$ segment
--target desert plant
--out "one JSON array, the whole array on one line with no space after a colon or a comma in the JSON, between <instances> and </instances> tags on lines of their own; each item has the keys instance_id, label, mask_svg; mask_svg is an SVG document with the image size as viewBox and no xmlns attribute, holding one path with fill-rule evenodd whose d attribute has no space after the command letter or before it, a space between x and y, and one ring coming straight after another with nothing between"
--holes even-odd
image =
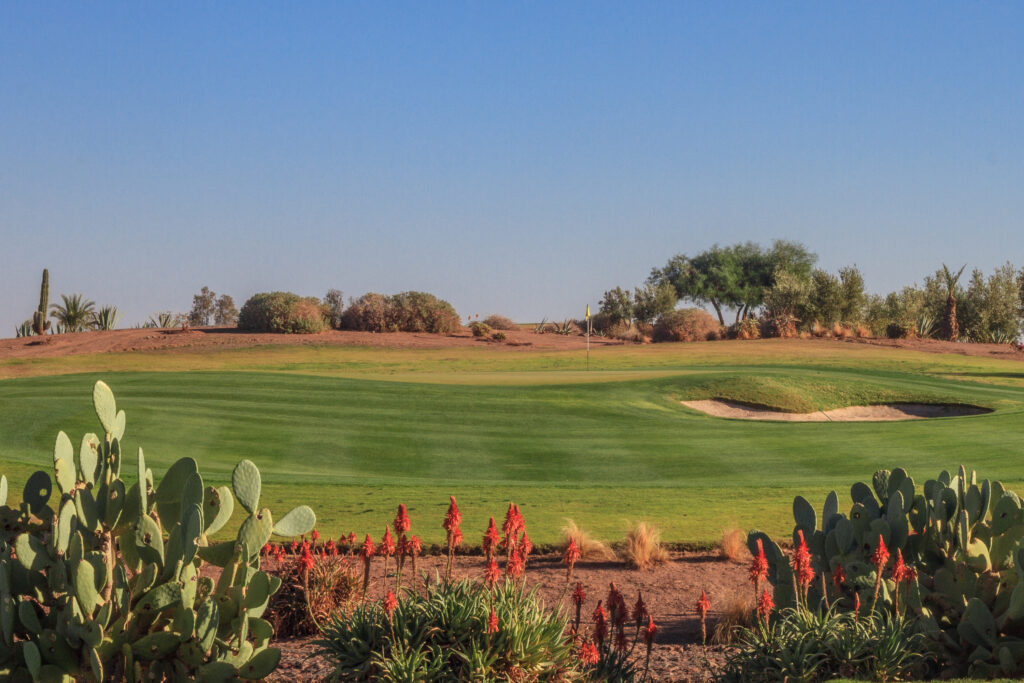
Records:
<instances>
[{"instance_id":1,"label":"desert plant","mask_svg":"<svg viewBox=\"0 0 1024 683\"><path fill-rule=\"evenodd\" d=\"M731 644L742 629L754 627L755 623L755 607L746 596L733 595L726 603L712 629L711 642L715 644L726 645Z\"/></svg>"},{"instance_id":2,"label":"desert plant","mask_svg":"<svg viewBox=\"0 0 1024 683\"><path fill-rule=\"evenodd\" d=\"M473 336L478 338L487 337L491 334L491 327L485 323L478 321L474 321L469 324L469 327Z\"/></svg>"},{"instance_id":3,"label":"desert plant","mask_svg":"<svg viewBox=\"0 0 1024 683\"><path fill-rule=\"evenodd\" d=\"M553 327L552 331L563 336L570 336L579 333L581 329L573 319L566 319L559 323L553 323L552 326Z\"/></svg>"},{"instance_id":4,"label":"desert plant","mask_svg":"<svg viewBox=\"0 0 1024 683\"><path fill-rule=\"evenodd\" d=\"M918 315L914 329L916 336L923 338L931 338L935 335L936 325L935 318L930 315L927 311L923 311Z\"/></svg>"},{"instance_id":5,"label":"desert plant","mask_svg":"<svg viewBox=\"0 0 1024 683\"><path fill-rule=\"evenodd\" d=\"M941 283L945 289L946 295L945 310L940 333L944 339L955 342L959 340L959 328L957 317L956 291L958 282L967 264L954 274L944 263L941 272Z\"/></svg>"},{"instance_id":6,"label":"desert plant","mask_svg":"<svg viewBox=\"0 0 1024 683\"><path fill-rule=\"evenodd\" d=\"M36 335L44 335L50 326L50 322L46 319L49 306L49 280L48 269L44 269L42 276L39 305L37 309L33 314L31 325L32 329Z\"/></svg>"},{"instance_id":7,"label":"desert plant","mask_svg":"<svg viewBox=\"0 0 1024 683\"><path fill-rule=\"evenodd\" d=\"M63 331L70 332L78 332L85 331L88 327L95 309L95 303L86 299L80 294L75 294L70 296L61 294L62 303L51 306L52 315L57 321Z\"/></svg>"},{"instance_id":8,"label":"desert plant","mask_svg":"<svg viewBox=\"0 0 1024 683\"><path fill-rule=\"evenodd\" d=\"M33 336L36 334L33 325L33 321L24 321L22 324L15 328L17 338Z\"/></svg>"},{"instance_id":9,"label":"desert plant","mask_svg":"<svg viewBox=\"0 0 1024 683\"><path fill-rule=\"evenodd\" d=\"M570 541L574 541L581 554L581 559L588 561L614 561L617 557L614 551L606 544L594 538L586 531L582 529L571 519L567 519L565 525L560 529L567 545Z\"/></svg>"},{"instance_id":10,"label":"desert plant","mask_svg":"<svg viewBox=\"0 0 1024 683\"><path fill-rule=\"evenodd\" d=\"M503 331L515 330L517 326L511 319L505 316L493 314L485 318L482 322L495 330L505 330Z\"/></svg>"},{"instance_id":11,"label":"desert plant","mask_svg":"<svg viewBox=\"0 0 1024 683\"><path fill-rule=\"evenodd\" d=\"M746 543L745 535L739 528L732 528L724 531L719 548L721 557L733 562L740 562L745 558L746 552Z\"/></svg>"},{"instance_id":12,"label":"desert plant","mask_svg":"<svg viewBox=\"0 0 1024 683\"><path fill-rule=\"evenodd\" d=\"M153 328L168 329L180 326L181 316L168 311L158 313L148 319L144 326Z\"/></svg>"},{"instance_id":13,"label":"desert plant","mask_svg":"<svg viewBox=\"0 0 1024 683\"><path fill-rule=\"evenodd\" d=\"M534 326L533 332L536 334L542 334L545 332L547 325L547 319L542 317L542 320Z\"/></svg>"},{"instance_id":14,"label":"desert plant","mask_svg":"<svg viewBox=\"0 0 1024 683\"><path fill-rule=\"evenodd\" d=\"M289 292L256 293L244 304L239 315L238 326L242 330L258 332L289 333L309 334L322 332L327 328L323 308L317 298L303 298Z\"/></svg>"},{"instance_id":15,"label":"desert plant","mask_svg":"<svg viewBox=\"0 0 1024 683\"><path fill-rule=\"evenodd\" d=\"M505 582L490 589L485 585L465 580L453 583L439 580L429 585L425 596L408 593L394 600L360 605L347 617L336 617L324 626L317 653L331 661L337 678L356 681L382 680L421 681L477 680L556 680L579 673L570 642L564 635L568 617L560 610L548 611L534 592L527 592L516 582Z\"/></svg>"},{"instance_id":16,"label":"desert plant","mask_svg":"<svg viewBox=\"0 0 1024 683\"><path fill-rule=\"evenodd\" d=\"M91 329L106 331L114 330L120 317L120 315L116 307L110 306L103 306L93 313L90 323Z\"/></svg>"},{"instance_id":17,"label":"desert plant","mask_svg":"<svg viewBox=\"0 0 1024 683\"><path fill-rule=\"evenodd\" d=\"M266 618L273 626L275 634L278 638L313 635L318 632L318 625L327 623L334 615L344 615L350 612L359 594L361 578L355 568L353 558L338 554L337 547L332 540L328 549L325 544L304 553L292 555L280 554L267 572L281 579L281 588L269 599Z\"/></svg>"},{"instance_id":18,"label":"desert plant","mask_svg":"<svg viewBox=\"0 0 1024 683\"><path fill-rule=\"evenodd\" d=\"M506 341L507 337L506 333L502 331L497 331L491 334L491 339L498 342Z\"/></svg>"},{"instance_id":19,"label":"desert plant","mask_svg":"<svg viewBox=\"0 0 1024 683\"><path fill-rule=\"evenodd\" d=\"M53 450L56 492L49 474L40 470L28 478L19 507L6 506L6 478L0 477L0 576L0 678L7 680L129 680L265 678L277 665L281 652L268 646L274 629L260 617L280 581L260 571L259 551L273 534L289 536L307 532L316 521L312 510L302 505L275 523L269 509L260 508L260 473L253 463L243 459L232 473L232 488L205 486L194 459L185 456L172 465L158 484L139 449L130 487L121 477L125 418L107 384L96 382L92 401L104 435L85 434L77 459L70 439L60 431ZM247 514L234 539L211 545L209 538L225 527L238 499ZM204 562L223 568L216 582L204 570Z\"/></svg>"},{"instance_id":20,"label":"desert plant","mask_svg":"<svg viewBox=\"0 0 1024 683\"><path fill-rule=\"evenodd\" d=\"M622 555L633 568L643 570L665 562L668 558L668 553L661 543L661 534L657 527L644 521L638 521L630 528L623 542Z\"/></svg>"},{"instance_id":21,"label":"desert plant","mask_svg":"<svg viewBox=\"0 0 1024 683\"><path fill-rule=\"evenodd\" d=\"M719 329L719 325L710 314L702 309L690 308L675 310L664 314L658 318L653 329L652 339L656 342L682 342L705 341L712 334Z\"/></svg>"},{"instance_id":22,"label":"desert plant","mask_svg":"<svg viewBox=\"0 0 1024 683\"><path fill-rule=\"evenodd\" d=\"M732 335L737 339L746 340L757 339L761 338L760 325L756 319L748 317L741 320L732 327Z\"/></svg>"}]
</instances>

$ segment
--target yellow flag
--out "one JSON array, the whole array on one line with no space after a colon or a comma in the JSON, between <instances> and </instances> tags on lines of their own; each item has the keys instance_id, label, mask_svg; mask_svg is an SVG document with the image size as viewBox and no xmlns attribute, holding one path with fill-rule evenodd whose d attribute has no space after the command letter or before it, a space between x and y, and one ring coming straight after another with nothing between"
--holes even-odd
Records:
<instances>
[{"instance_id":1,"label":"yellow flag","mask_svg":"<svg viewBox=\"0 0 1024 683\"><path fill-rule=\"evenodd\" d=\"M589 303L586 308L586 315L585 319L589 320L590 316L590 312Z\"/></svg>"}]
</instances>

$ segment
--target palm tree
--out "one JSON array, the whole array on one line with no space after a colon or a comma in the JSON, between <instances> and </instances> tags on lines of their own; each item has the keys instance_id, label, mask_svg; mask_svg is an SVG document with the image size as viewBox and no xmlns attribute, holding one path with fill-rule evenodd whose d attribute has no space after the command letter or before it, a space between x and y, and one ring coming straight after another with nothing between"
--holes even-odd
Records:
<instances>
[{"instance_id":1,"label":"palm tree","mask_svg":"<svg viewBox=\"0 0 1024 683\"><path fill-rule=\"evenodd\" d=\"M85 331L91 323L94 313L95 303L86 299L80 294L75 294L70 296L61 294L62 304L53 304L51 308L51 314L66 332L76 332Z\"/></svg>"},{"instance_id":2,"label":"palm tree","mask_svg":"<svg viewBox=\"0 0 1024 683\"><path fill-rule=\"evenodd\" d=\"M110 306L105 306L93 313L92 318L90 323L91 327L97 330L114 330L120 317L120 315L116 307Z\"/></svg>"},{"instance_id":3,"label":"palm tree","mask_svg":"<svg viewBox=\"0 0 1024 683\"><path fill-rule=\"evenodd\" d=\"M942 269L942 278L947 290L947 295L944 319L942 325L942 336L946 339L954 342L958 341L959 333L955 293L957 284L967 264L954 274L944 263Z\"/></svg>"}]
</instances>

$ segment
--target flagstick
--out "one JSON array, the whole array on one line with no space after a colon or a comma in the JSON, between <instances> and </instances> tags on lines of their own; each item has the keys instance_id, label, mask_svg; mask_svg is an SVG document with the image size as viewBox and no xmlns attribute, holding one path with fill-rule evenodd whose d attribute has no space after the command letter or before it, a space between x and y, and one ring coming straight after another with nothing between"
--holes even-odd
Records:
<instances>
[{"instance_id":1,"label":"flagstick","mask_svg":"<svg viewBox=\"0 0 1024 683\"><path fill-rule=\"evenodd\" d=\"M586 362L586 370L589 371L589 356L590 340L590 336L592 325L588 315L587 324L587 339ZM588 310L589 313L589 307Z\"/></svg>"}]
</instances>

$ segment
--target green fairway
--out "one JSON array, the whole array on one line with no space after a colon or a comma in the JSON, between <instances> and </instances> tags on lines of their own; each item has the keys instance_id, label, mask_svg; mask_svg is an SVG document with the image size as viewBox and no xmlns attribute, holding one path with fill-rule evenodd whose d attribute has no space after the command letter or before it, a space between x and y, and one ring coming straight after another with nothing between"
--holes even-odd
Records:
<instances>
[{"instance_id":1,"label":"green fairway","mask_svg":"<svg viewBox=\"0 0 1024 683\"><path fill-rule=\"evenodd\" d=\"M1024 396L1017 364L847 345L748 345L749 353L723 353L731 343L605 349L605 370L590 375L557 369L559 354L446 352L293 348L236 350L235 364L247 371L229 371L231 352L219 352L198 358L185 353L152 354L157 372L123 367L139 361L135 353L63 359L78 370L106 360L108 371L13 378L0 382L0 460L15 492L33 468L48 465L54 436L62 428L76 441L97 427L90 400L92 382L101 378L109 383L128 416L127 451L142 446L158 474L179 456L195 456L209 481L224 482L237 459L248 458L260 465L274 509L307 502L318 511L324 533L381 533L399 501L408 504L418 533L428 542L438 542L448 494L458 496L469 529L486 526L487 515L501 516L510 499L522 505L535 542L553 542L567 516L603 539L618 540L631 520L648 519L660 526L667 541L703 543L716 540L725 528L759 526L777 535L791 529L790 502L797 492L818 502L832 487L842 491L879 468L903 466L921 480L960 463L1008 483L1024 480L1019 456L1024 438ZM908 401L975 404L995 410L982 416L885 423L774 423L716 419L685 409L679 399L715 397L765 404L785 410L819 409L846 405ZM362 372L340 372L325 355L344 368L362 362ZM196 370L216 356L217 370ZM378 379L401 364L390 382Z\"/></svg>"}]
</instances>

